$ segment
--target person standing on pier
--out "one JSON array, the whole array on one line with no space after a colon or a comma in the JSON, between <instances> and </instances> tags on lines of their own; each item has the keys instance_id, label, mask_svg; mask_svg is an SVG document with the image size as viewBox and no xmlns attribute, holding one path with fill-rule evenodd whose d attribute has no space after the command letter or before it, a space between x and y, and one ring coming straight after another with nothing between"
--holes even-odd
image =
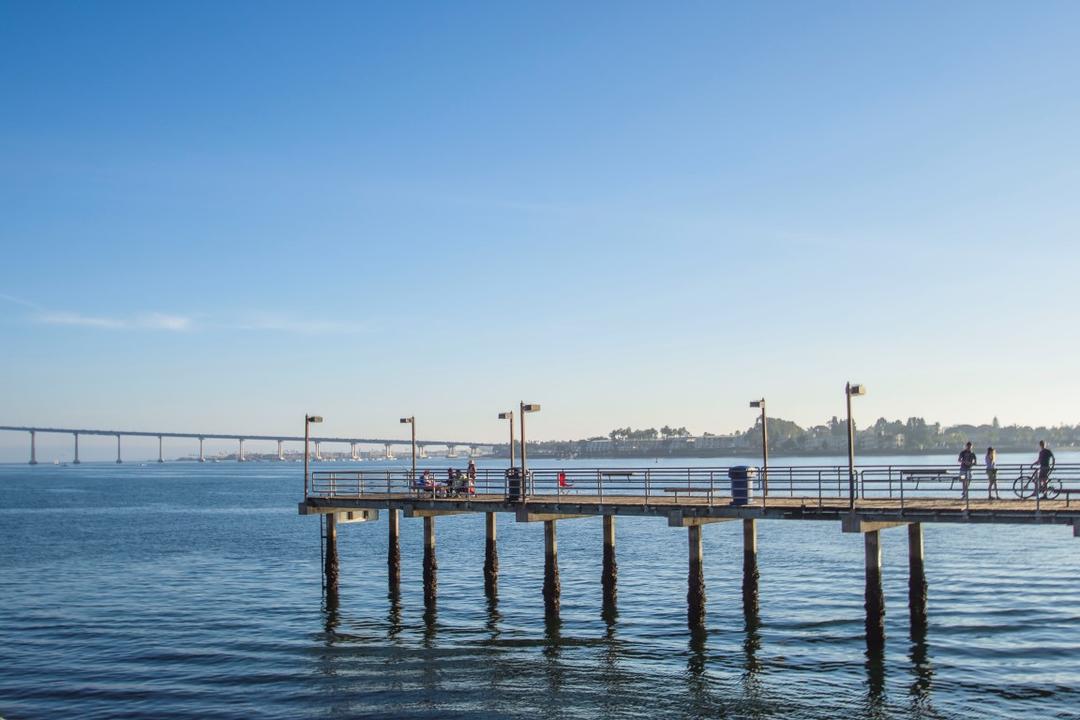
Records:
<instances>
[{"instance_id":1,"label":"person standing on pier","mask_svg":"<svg viewBox=\"0 0 1080 720\"><path fill-rule=\"evenodd\" d=\"M997 485L996 450L992 447L988 447L986 453L984 460L985 470L988 480L988 499L1001 499Z\"/></svg>"},{"instance_id":2,"label":"person standing on pier","mask_svg":"<svg viewBox=\"0 0 1080 720\"><path fill-rule=\"evenodd\" d=\"M1042 493L1046 491L1047 486L1050 474L1056 464L1056 458L1052 452L1046 445L1045 440L1039 440L1039 452L1037 461L1031 465L1033 467L1037 464L1039 467L1039 477L1038 492Z\"/></svg>"},{"instance_id":3,"label":"person standing on pier","mask_svg":"<svg viewBox=\"0 0 1080 720\"><path fill-rule=\"evenodd\" d=\"M958 456L958 461L960 465L960 477L962 484L962 497L967 500L969 487L972 476L972 468L977 462L976 456L972 449L972 442L968 441Z\"/></svg>"}]
</instances>

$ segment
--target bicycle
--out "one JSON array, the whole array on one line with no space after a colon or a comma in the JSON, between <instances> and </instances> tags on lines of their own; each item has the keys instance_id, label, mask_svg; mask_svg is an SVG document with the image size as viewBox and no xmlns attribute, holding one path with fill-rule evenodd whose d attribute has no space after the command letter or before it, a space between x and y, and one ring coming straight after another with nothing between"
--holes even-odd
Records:
<instances>
[{"instance_id":1,"label":"bicycle","mask_svg":"<svg viewBox=\"0 0 1080 720\"><path fill-rule=\"evenodd\" d=\"M1013 493L1021 499L1033 499L1036 494L1036 488L1040 483L1040 469L1036 468L1027 476L1022 475L1013 481ZM1060 480L1051 477L1046 480L1039 494L1041 498L1051 500L1057 498L1063 488Z\"/></svg>"}]
</instances>

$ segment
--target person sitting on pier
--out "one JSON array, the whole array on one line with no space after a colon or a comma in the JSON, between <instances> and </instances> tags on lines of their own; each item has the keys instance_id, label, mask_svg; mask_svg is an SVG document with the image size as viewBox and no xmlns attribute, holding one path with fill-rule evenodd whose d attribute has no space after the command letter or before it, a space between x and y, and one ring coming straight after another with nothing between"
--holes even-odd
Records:
<instances>
[{"instance_id":1,"label":"person sitting on pier","mask_svg":"<svg viewBox=\"0 0 1080 720\"><path fill-rule=\"evenodd\" d=\"M976 456L972 449L972 442L968 441L958 456L958 461L960 465L960 478L962 485L962 498L967 499L969 487L972 477L972 468L977 462Z\"/></svg>"},{"instance_id":2,"label":"person sitting on pier","mask_svg":"<svg viewBox=\"0 0 1080 720\"><path fill-rule=\"evenodd\" d=\"M425 470L420 477L414 479L413 486L412 486L414 490L425 492L432 492L437 490L437 486L434 475L430 470Z\"/></svg>"}]
</instances>

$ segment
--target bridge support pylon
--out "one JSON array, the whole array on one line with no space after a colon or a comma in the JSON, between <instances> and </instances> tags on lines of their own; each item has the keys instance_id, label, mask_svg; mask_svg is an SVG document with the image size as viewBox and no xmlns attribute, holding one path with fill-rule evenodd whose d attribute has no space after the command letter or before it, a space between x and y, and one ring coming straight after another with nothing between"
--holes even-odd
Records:
<instances>
[{"instance_id":1,"label":"bridge support pylon","mask_svg":"<svg viewBox=\"0 0 1080 720\"><path fill-rule=\"evenodd\" d=\"M277 444L277 461L284 461L285 459L283 445L283 441L278 439Z\"/></svg>"},{"instance_id":2,"label":"bridge support pylon","mask_svg":"<svg viewBox=\"0 0 1080 720\"><path fill-rule=\"evenodd\" d=\"M245 462L244 449L244 439L240 437L239 441L238 462Z\"/></svg>"},{"instance_id":3,"label":"bridge support pylon","mask_svg":"<svg viewBox=\"0 0 1080 720\"><path fill-rule=\"evenodd\" d=\"M30 431L31 446L30 451L30 459L29 464L34 465L38 464L36 457L36 434L34 431Z\"/></svg>"},{"instance_id":4,"label":"bridge support pylon","mask_svg":"<svg viewBox=\"0 0 1080 720\"><path fill-rule=\"evenodd\" d=\"M74 440L74 457L73 464L80 464L79 453L79 436L78 432L73 434Z\"/></svg>"},{"instance_id":5,"label":"bridge support pylon","mask_svg":"<svg viewBox=\"0 0 1080 720\"><path fill-rule=\"evenodd\" d=\"M204 447L204 438L200 437L199 440L199 456L198 460L200 463L205 462Z\"/></svg>"},{"instance_id":6,"label":"bridge support pylon","mask_svg":"<svg viewBox=\"0 0 1080 720\"><path fill-rule=\"evenodd\" d=\"M116 464L122 464L121 451L121 437L118 433L116 436L117 446L117 455Z\"/></svg>"},{"instance_id":7,"label":"bridge support pylon","mask_svg":"<svg viewBox=\"0 0 1080 720\"><path fill-rule=\"evenodd\" d=\"M315 461L322 461L320 441L314 441L315 453Z\"/></svg>"},{"instance_id":8,"label":"bridge support pylon","mask_svg":"<svg viewBox=\"0 0 1080 720\"><path fill-rule=\"evenodd\" d=\"M163 437L159 435L158 437L159 443L159 456L157 460L158 463L163 463Z\"/></svg>"}]
</instances>

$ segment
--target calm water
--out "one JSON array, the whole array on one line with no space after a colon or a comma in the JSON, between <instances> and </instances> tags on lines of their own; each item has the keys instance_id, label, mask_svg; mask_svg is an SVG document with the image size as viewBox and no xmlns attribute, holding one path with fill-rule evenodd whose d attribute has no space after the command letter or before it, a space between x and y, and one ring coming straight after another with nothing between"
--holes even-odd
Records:
<instances>
[{"instance_id":1,"label":"calm water","mask_svg":"<svg viewBox=\"0 0 1080 720\"><path fill-rule=\"evenodd\" d=\"M483 593L483 515L438 519L439 593L437 615L424 615L420 577L420 520L402 521L403 582L399 605L387 600L385 521L341 527L341 606L329 614L321 600L318 521L295 514L303 478L297 464L176 464L0 467L0 715L7 718L402 717L754 717L821 718L1080 717L1080 542L1065 528L925 527L931 625L923 642L910 640L906 602L906 534L900 530L883 532L888 643L883 663L868 661L863 647L863 542L832 523L766 521L759 523L761 627L748 632L741 611L741 527L737 522L705 526L708 635L692 638L686 623L686 534L655 519L618 520L619 613L610 623L601 617L601 521L589 518L559 523L562 612L559 624L545 623L542 602L543 526L499 519L500 593L497 605L489 605Z\"/></svg>"}]
</instances>

